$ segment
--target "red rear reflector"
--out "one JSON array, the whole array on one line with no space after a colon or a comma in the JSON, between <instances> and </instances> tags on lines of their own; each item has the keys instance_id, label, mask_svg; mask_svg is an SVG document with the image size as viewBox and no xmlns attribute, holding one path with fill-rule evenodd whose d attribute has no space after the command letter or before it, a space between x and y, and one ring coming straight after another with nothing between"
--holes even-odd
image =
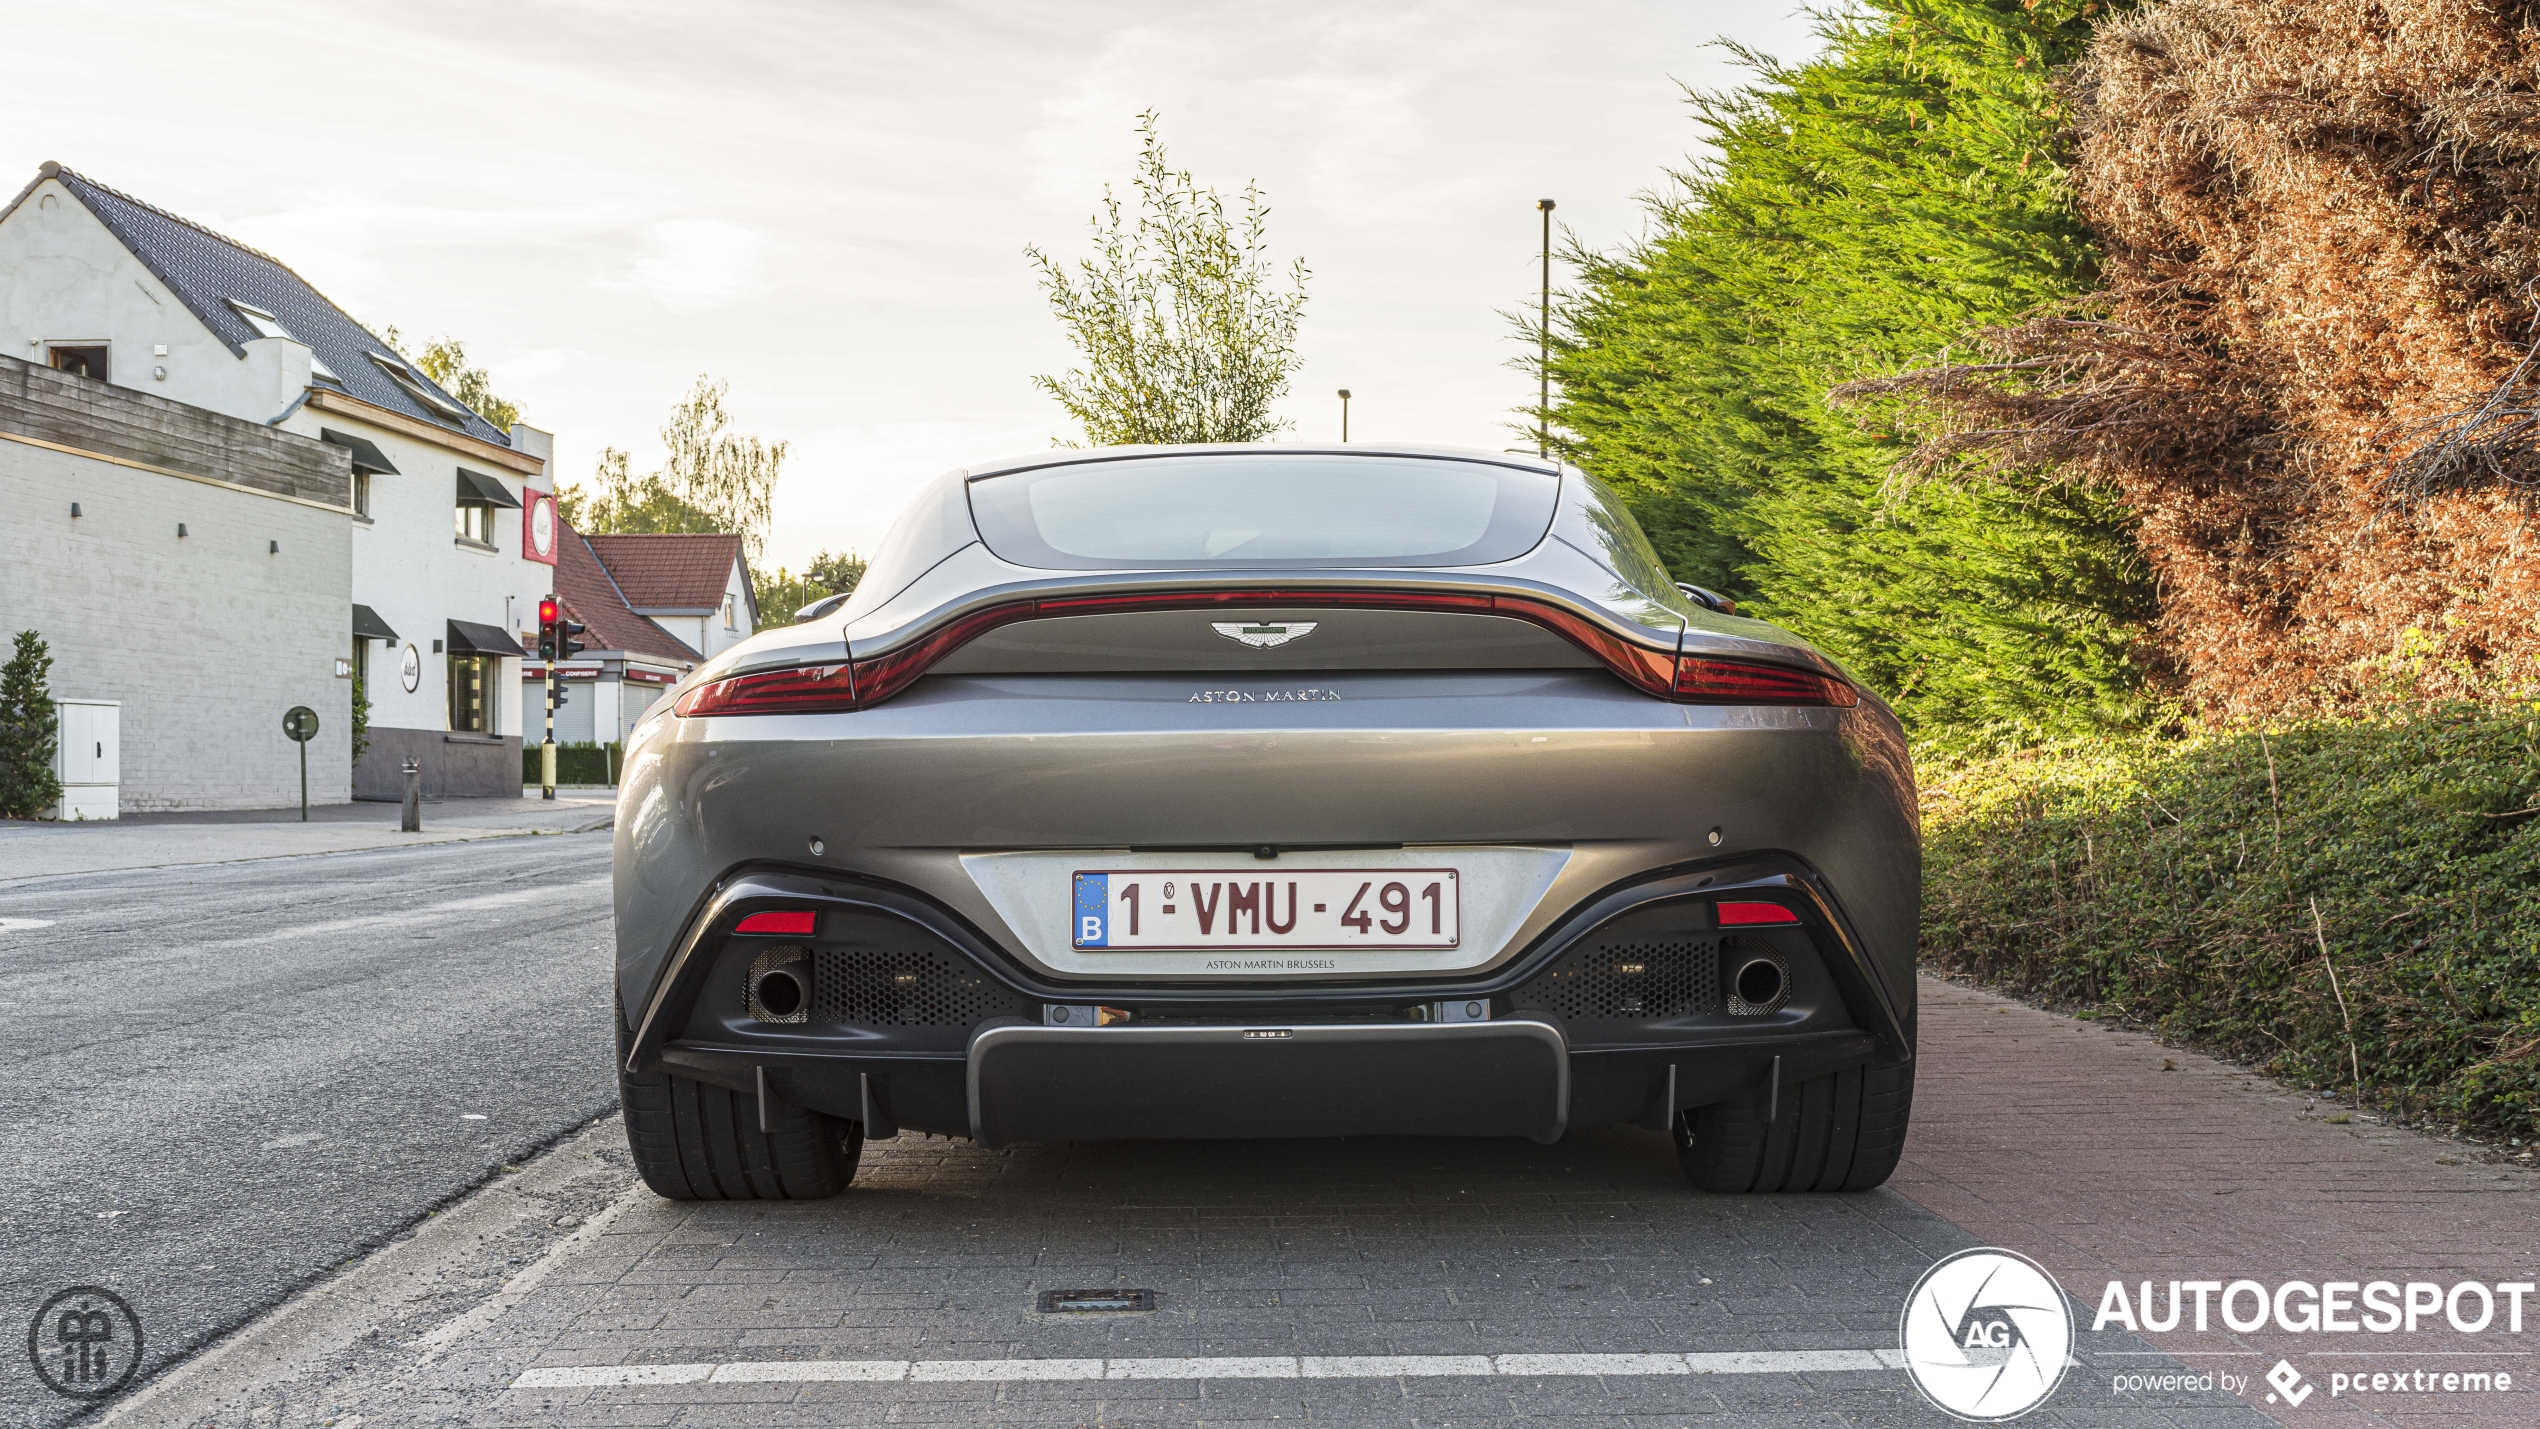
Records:
<instances>
[{"instance_id":1,"label":"red rear reflector","mask_svg":"<svg viewBox=\"0 0 2540 1429\"><path fill-rule=\"evenodd\" d=\"M1858 705L1858 692L1849 683L1820 673L1793 668L1685 655L1677 662L1673 694L1677 700L1689 703L1815 705L1850 707Z\"/></svg>"},{"instance_id":2,"label":"red rear reflector","mask_svg":"<svg viewBox=\"0 0 2540 1429\"><path fill-rule=\"evenodd\" d=\"M738 933L810 936L815 930L816 912L807 910L765 911L747 915L734 930Z\"/></svg>"},{"instance_id":3,"label":"red rear reflector","mask_svg":"<svg viewBox=\"0 0 2540 1429\"><path fill-rule=\"evenodd\" d=\"M1762 902L1722 902L1717 905L1719 925L1724 926L1783 924L1795 924L1800 921L1795 912L1779 904Z\"/></svg>"}]
</instances>

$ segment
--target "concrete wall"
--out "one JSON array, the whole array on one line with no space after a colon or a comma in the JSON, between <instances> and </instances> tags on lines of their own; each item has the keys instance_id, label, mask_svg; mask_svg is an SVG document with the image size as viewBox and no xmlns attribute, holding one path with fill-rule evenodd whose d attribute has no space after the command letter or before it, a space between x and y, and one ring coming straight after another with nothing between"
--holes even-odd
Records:
<instances>
[{"instance_id":1,"label":"concrete wall","mask_svg":"<svg viewBox=\"0 0 2540 1429\"><path fill-rule=\"evenodd\" d=\"M350 797L350 683L333 672L346 650L352 526L349 511L271 489L342 490L350 477L342 450L0 357L0 636L34 628L47 640L55 661L50 687L57 698L121 700L121 809L282 807L299 799L298 748L281 732L284 711L303 704L319 713L320 732L307 751L311 801L342 804ZM188 462L216 469L217 479L197 480L128 465L152 457L173 470Z\"/></svg>"}]
</instances>

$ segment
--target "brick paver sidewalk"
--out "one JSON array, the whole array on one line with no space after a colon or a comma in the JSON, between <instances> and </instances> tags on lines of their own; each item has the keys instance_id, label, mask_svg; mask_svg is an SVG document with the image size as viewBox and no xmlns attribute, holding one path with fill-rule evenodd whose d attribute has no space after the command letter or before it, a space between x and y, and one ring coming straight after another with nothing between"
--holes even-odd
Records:
<instances>
[{"instance_id":1,"label":"brick paver sidewalk","mask_svg":"<svg viewBox=\"0 0 2540 1429\"><path fill-rule=\"evenodd\" d=\"M2109 1280L2152 1281L2165 1314L2170 1280L2436 1283L2540 1281L2540 1175L2286 1089L2239 1067L2162 1046L2150 1037L2044 1012L1991 994L1924 978L1921 1019L1923 1053L1911 1139L1892 1187L1984 1241L2017 1249L2045 1263L2079 1302L2095 1307ZM2322 1389L2299 1410L2249 1397L2287 1423L2540 1424L2540 1295L2527 1302L2523 1335L2506 1334L2503 1301L2487 1333L2456 1334L2436 1315L2420 1334L2320 1333L2181 1331L2144 1337L2194 1366L2257 1376L2284 1357ZM2330 1403L2325 1389L2333 1372L2506 1371L2533 1391L2484 1396L2386 1392Z\"/></svg>"}]
</instances>

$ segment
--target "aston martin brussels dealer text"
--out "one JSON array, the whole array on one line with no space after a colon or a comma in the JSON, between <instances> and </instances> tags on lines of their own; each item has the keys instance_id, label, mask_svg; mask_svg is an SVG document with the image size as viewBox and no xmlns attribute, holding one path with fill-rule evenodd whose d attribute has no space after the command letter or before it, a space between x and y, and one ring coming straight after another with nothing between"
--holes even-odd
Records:
<instances>
[{"instance_id":1,"label":"aston martin brussels dealer text","mask_svg":"<svg viewBox=\"0 0 2540 1429\"><path fill-rule=\"evenodd\" d=\"M1556 1140L1572 1127L1670 1127L1691 1182L1708 1191L1838 1191L1878 1186L1898 1162L1913 1084L1919 860L1912 770L1893 714L1806 642L1668 578L1625 506L1581 471L1532 458L1451 450L1251 447L1068 451L952 472L920 491L849 598L742 643L695 672L629 742L616 836L618 1047L629 1140L644 1180L670 1198L821 1198L850 1182L864 1140L931 1131L1000 1144L1081 1139L1442 1135Z\"/></svg>"}]
</instances>

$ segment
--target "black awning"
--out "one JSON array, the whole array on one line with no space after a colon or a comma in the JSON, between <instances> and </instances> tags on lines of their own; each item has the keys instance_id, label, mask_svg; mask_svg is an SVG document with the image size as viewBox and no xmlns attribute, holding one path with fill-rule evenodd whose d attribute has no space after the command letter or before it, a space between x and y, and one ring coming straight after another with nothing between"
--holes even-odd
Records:
<instances>
[{"instance_id":1,"label":"black awning","mask_svg":"<svg viewBox=\"0 0 2540 1429\"><path fill-rule=\"evenodd\" d=\"M359 639L376 639L394 643L399 639L396 633L370 606L356 603L353 607L352 634Z\"/></svg>"},{"instance_id":2,"label":"black awning","mask_svg":"<svg viewBox=\"0 0 2540 1429\"><path fill-rule=\"evenodd\" d=\"M510 493L499 479L460 468L457 471L457 497L460 502L481 501L487 504L518 509L522 503Z\"/></svg>"},{"instance_id":3,"label":"black awning","mask_svg":"<svg viewBox=\"0 0 2540 1429\"><path fill-rule=\"evenodd\" d=\"M322 429L321 437L326 442L347 448L353 453L352 467L355 472L395 475L399 473L377 446L365 438L333 429Z\"/></svg>"},{"instance_id":4,"label":"black awning","mask_svg":"<svg viewBox=\"0 0 2540 1429\"><path fill-rule=\"evenodd\" d=\"M507 658L522 658L525 652L516 639L499 628L450 618L447 622L447 640L450 653L492 655Z\"/></svg>"}]
</instances>

